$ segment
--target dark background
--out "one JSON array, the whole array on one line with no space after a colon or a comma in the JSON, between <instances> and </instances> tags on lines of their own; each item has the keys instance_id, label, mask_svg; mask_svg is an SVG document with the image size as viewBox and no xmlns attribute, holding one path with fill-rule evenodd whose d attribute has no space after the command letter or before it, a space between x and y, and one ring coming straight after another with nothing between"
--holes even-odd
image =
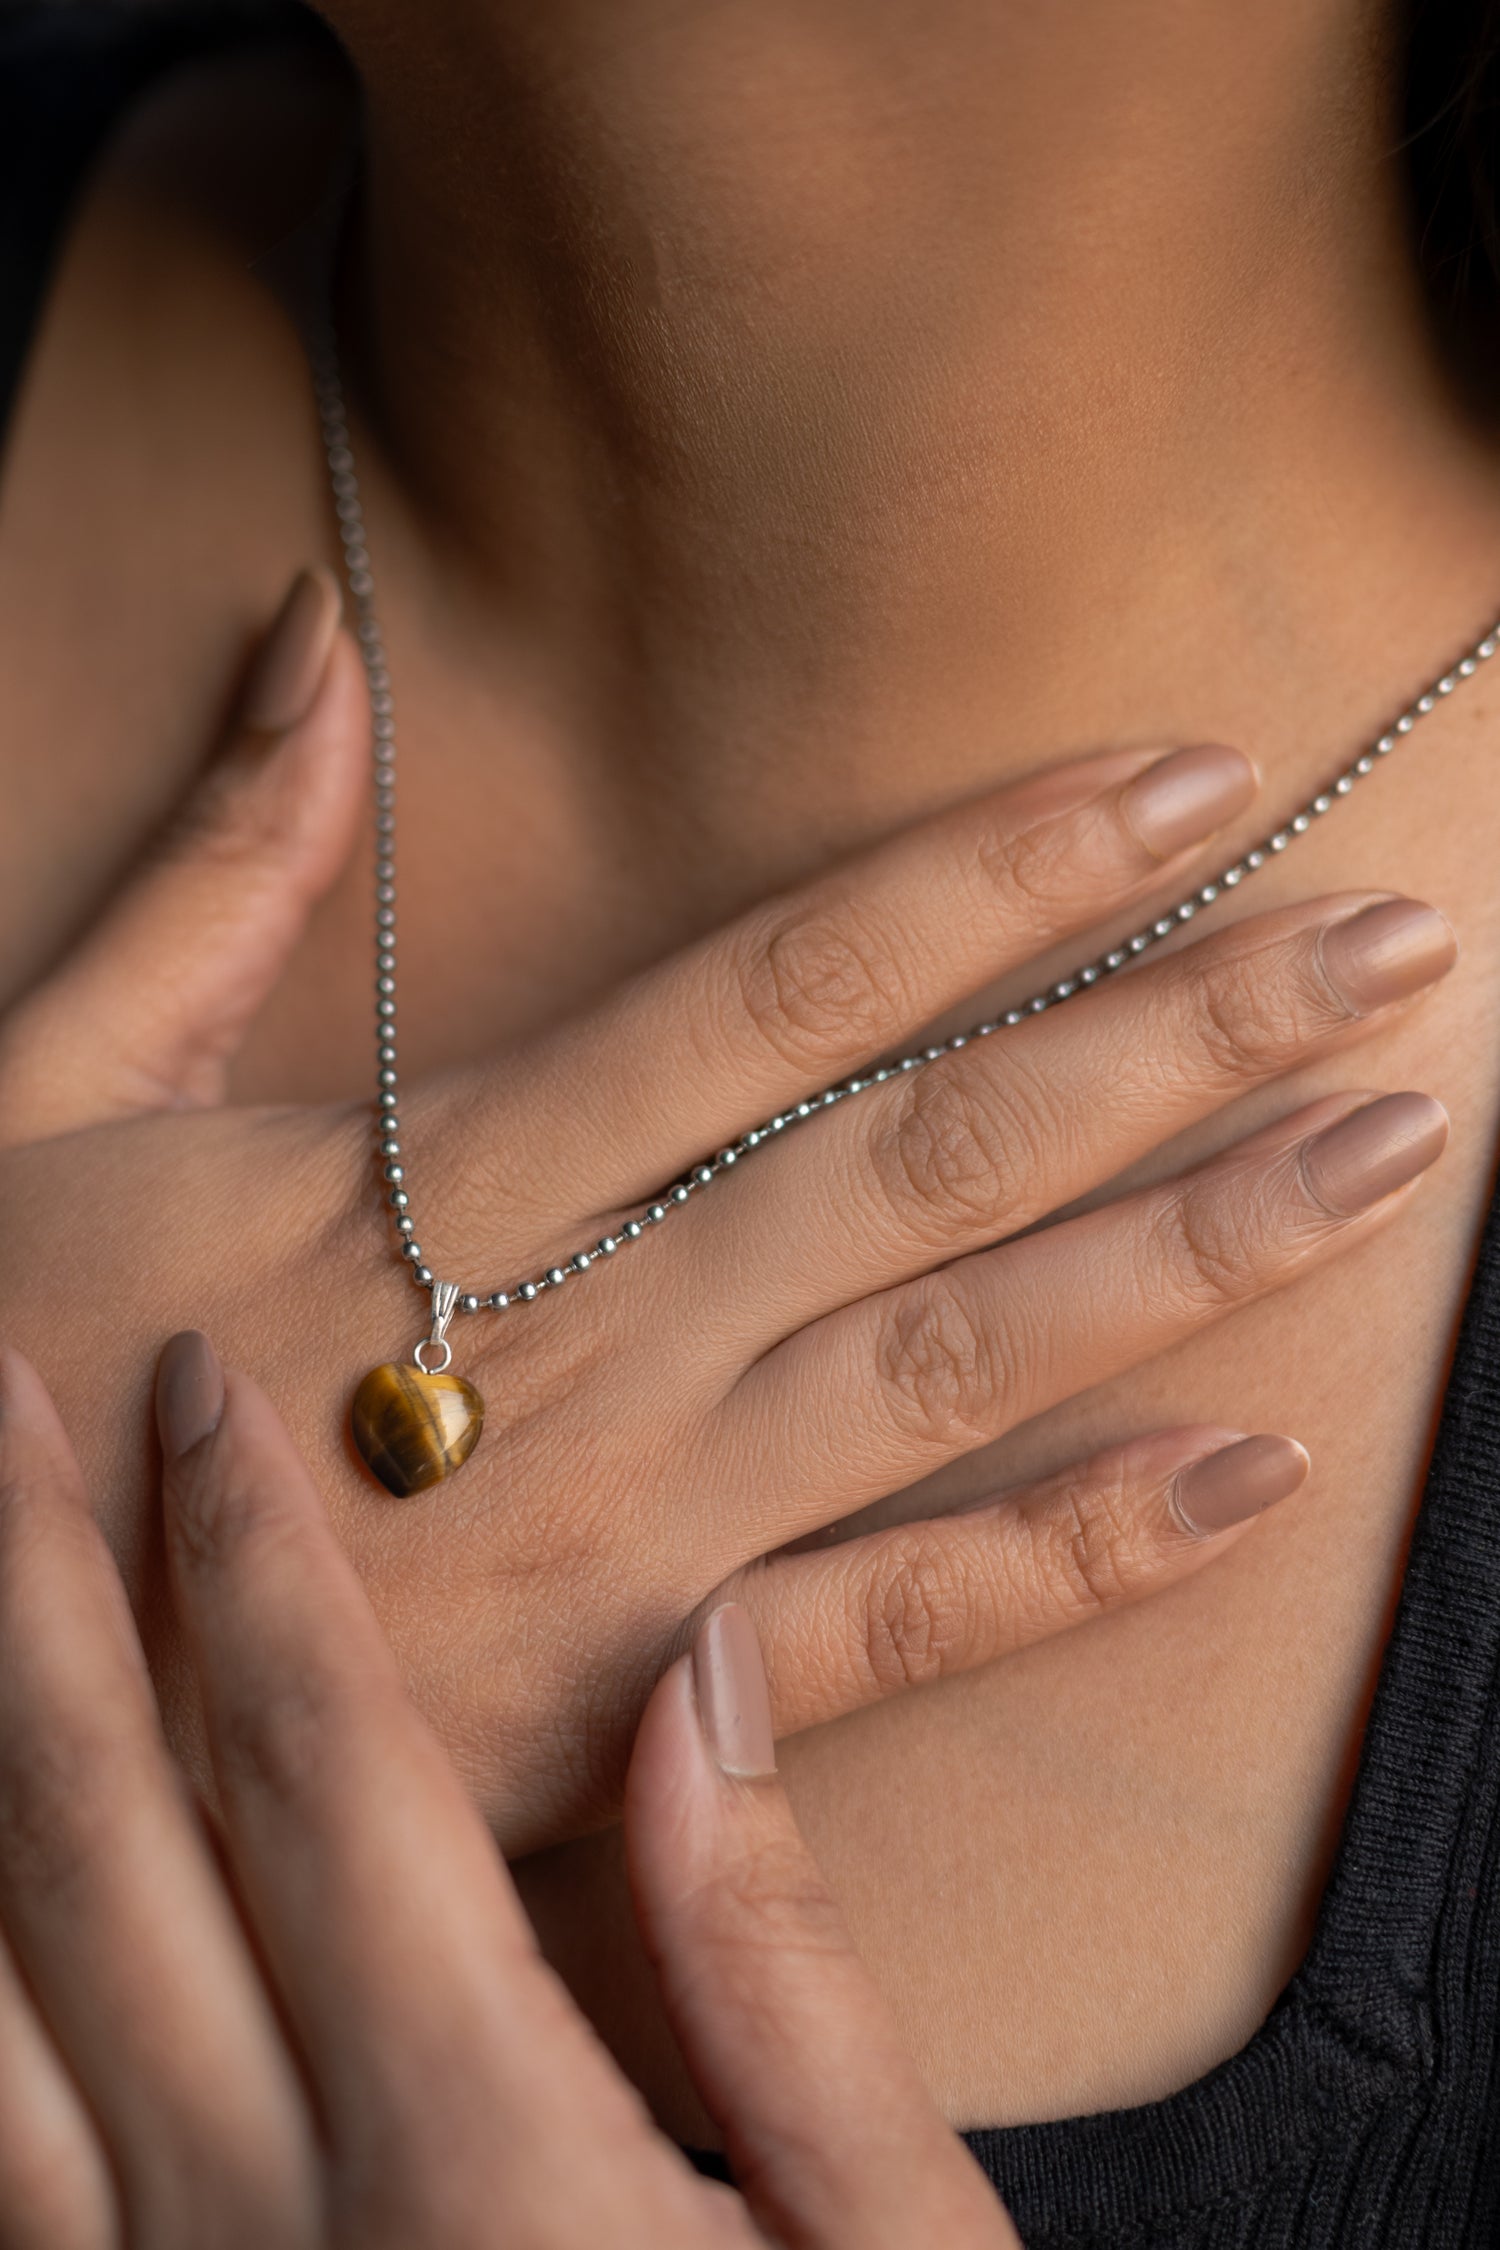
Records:
<instances>
[{"instance_id":1,"label":"dark background","mask_svg":"<svg viewBox=\"0 0 1500 2250\"><path fill-rule=\"evenodd\" d=\"M266 36L328 39L315 19L291 0L0 0L0 432L4 427L40 299L73 196L112 123L148 83L177 61L211 55Z\"/></svg>"}]
</instances>

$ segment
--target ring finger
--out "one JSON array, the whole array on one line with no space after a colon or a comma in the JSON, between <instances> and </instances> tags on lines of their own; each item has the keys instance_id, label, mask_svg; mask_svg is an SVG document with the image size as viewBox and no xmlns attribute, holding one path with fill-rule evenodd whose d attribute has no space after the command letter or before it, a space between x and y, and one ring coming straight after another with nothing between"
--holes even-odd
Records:
<instances>
[{"instance_id":1,"label":"ring finger","mask_svg":"<svg viewBox=\"0 0 1500 2250\"><path fill-rule=\"evenodd\" d=\"M760 1463L756 1494L744 1511L742 1561L903 1486L1064 1399L1169 1348L1242 1303L1268 1293L1375 1229L1445 1146L1448 1119L1438 1103L1419 1093L1382 1097L1335 1096L1310 1106L1186 1174L870 1297L808 1327L754 1363L719 1411L714 1435L726 1458Z\"/></svg>"}]
</instances>

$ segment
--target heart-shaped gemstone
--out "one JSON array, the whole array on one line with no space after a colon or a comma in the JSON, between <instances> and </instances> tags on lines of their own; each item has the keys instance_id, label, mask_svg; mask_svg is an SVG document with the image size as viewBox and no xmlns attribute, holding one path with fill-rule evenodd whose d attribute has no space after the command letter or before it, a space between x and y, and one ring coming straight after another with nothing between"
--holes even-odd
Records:
<instances>
[{"instance_id":1,"label":"heart-shaped gemstone","mask_svg":"<svg viewBox=\"0 0 1500 2250\"><path fill-rule=\"evenodd\" d=\"M373 1368L360 1383L352 1400L351 1417L354 1444L369 1471L393 1496L405 1498L444 1480L466 1461L480 1438L485 1406L480 1393L463 1378L447 1373L429 1373L413 1365L385 1364Z\"/></svg>"}]
</instances>

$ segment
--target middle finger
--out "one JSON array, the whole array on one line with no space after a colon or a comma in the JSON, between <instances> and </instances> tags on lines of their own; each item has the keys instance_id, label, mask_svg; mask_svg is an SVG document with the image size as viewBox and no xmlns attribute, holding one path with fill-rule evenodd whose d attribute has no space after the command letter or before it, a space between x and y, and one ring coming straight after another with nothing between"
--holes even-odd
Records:
<instances>
[{"instance_id":1,"label":"middle finger","mask_svg":"<svg viewBox=\"0 0 1500 2250\"><path fill-rule=\"evenodd\" d=\"M1451 927L1432 907L1387 895L1356 894L1314 901L1255 917L1123 979L942 1056L930 1067L876 1084L776 1150L774 1160L700 1207L695 1253L734 1278L734 1343L762 1352L811 1320L1026 1228L1117 1176L1150 1151L1251 1088L1368 1035L1395 1006L1444 977L1458 955Z\"/></svg>"}]
</instances>

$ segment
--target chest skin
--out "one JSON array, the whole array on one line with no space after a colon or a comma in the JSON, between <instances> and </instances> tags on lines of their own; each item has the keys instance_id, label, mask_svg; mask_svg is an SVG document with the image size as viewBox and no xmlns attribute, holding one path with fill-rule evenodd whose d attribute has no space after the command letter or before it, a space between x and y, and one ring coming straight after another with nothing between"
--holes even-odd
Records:
<instances>
[{"instance_id":1,"label":"chest skin","mask_svg":"<svg viewBox=\"0 0 1500 2250\"><path fill-rule=\"evenodd\" d=\"M1500 806L1492 776L1500 710L1481 684L1435 718L1420 740L1263 880L1243 911L1328 888L1387 887L1434 901L1458 927L1464 960L1435 998L1355 1055L1246 1100L1147 1169L1185 1163L1325 1089L1422 1087L1449 1107L1451 1151L1396 1228L1380 1241L1120 1382L1083 1396L888 1505L887 1514L932 1509L994 1490L1135 1431L1193 1420L1289 1432L1312 1452L1310 1486L1212 1569L1166 1595L1015 1658L785 1745L783 1763L800 1817L936 2093L957 2124L1002 2124L1148 2100L1189 2082L1251 2035L1305 1949L1353 1770L1491 1174L1500 1108L1500 903L1492 877ZM237 253L233 203L167 222L153 193L98 193L76 233L12 438L0 546L0 994L21 989L88 917L200 760L250 636L298 563L328 551L310 408L294 338ZM644 881L542 759L521 774L492 676L477 682L458 637L402 601L400 583L388 626L421 746L422 778L405 800L403 1014L412 1069L470 1056L718 918L687 855L661 850ZM674 2131L708 2137L655 2013L630 1932L614 1837L542 1854L520 1872L546 1944ZM357 866L326 904L244 1058L238 1091L253 1099L316 1099L365 1091L365 879ZM532 911L449 923L445 900L521 896L540 854L550 873ZM718 896L754 895L763 869L725 868Z\"/></svg>"}]
</instances>

